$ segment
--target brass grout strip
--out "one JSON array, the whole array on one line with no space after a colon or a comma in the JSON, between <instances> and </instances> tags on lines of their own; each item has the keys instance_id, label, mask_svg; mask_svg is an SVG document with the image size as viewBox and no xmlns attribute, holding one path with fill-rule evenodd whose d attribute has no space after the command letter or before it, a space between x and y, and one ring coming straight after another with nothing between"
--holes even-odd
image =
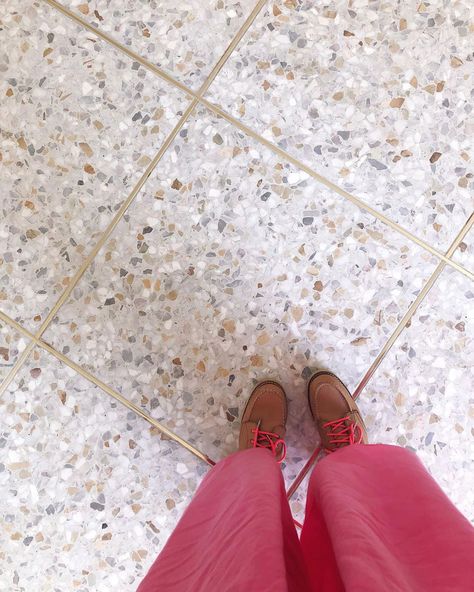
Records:
<instances>
[{"instance_id":1,"label":"brass grout strip","mask_svg":"<svg viewBox=\"0 0 474 592\"><path fill-rule=\"evenodd\" d=\"M110 223L102 234L100 238L57 301L38 330L34 335L0 311L0 317L6 322L31 340L5 379L0 385L0 396L4 393L26 360L36 344L50 353L140 416L183 447L211 466L215 464L211 459L188 442L145 413L137 406L110 387L43 341L41 337L59 310L117 226L130 206L197 105L201 96L209 87L266 2L266 0L259 0L206 79L198 93L189 92L187 88L156 67L151 68L149 63L125 48L111 37L99 31L94 27L54 0L43 0L51 6L105 40L136 61L145 65L160 77L184 91L192 100L176 125L164 141L159 150Z\"/></svg>"},{"instance_id":2,"label":"brass grout strip","mask_svg":"<svg viewBox=\"0 0 474 592\"><path fill-rule=\"evenodd\" d=\"M296 492L299 487L309 471L316 462L320 452L321 452L321 446L317 446L307 461L290 486L286 494L288 500L290 500Z\"/></svg>"},{"instance_id":3,"label":"brass grout strip","mask_svg":"<svg viewBox=\"0 0 474 592\"><path fill-rule=\"evenodd\" d=\"M221 69L264 5L267 0L260 0L256 5L206 79L198 93L193 93L194 98L185 111L176 125L164 141L159 150L131 192L98 241L55 304L42 324L35 336L41 337L60 308L64 303L87 269L118 224L129 207L136 197L183 126L196 107L201 96L209 87ZM74 13L63 7L54 0L43 0L74 20L83 23L83 19L78 18ZM97 31L92 25L87 24L89 30ZM118 42L114 42L115 47Z\"/></svg>"},{"instance_id":4,"label":"brass grout strip","mask_svg":"<svg viewBox=\"0 0 474 592\"><path fill-rule=\"evenodd\" d=\"M166 81L189 95L195 98L186 111L187 114L179 129L180 129L197 104L198 101L216 114L220 116L239 129L311 176L321 183L392 228L420 246L441 260L436 269L391 336L369 370L359 384L354 394L356 398L366 385L377 368L402 331L405 326L435 282L446 265L451 266L471 279L474 279L474 275L461 265L447 257L453 243L445 256L441 253L405 229L358 198L341 188L312 169L276 145L261 136L217 106L202 97L223 66L226 61L252 23L254 19L265 4L265 0L259 1L253 11L216 65L198 93L191 91L184 85L139 55L127 48L107 34L94 27L71 11L62 6L54 0L43 0L48 4L104 40ZM53 308L37 334L39 338L74 287L71 288L65 298L60 297L57 304L61 302L53 314ZM143 181L133 197L127 199L128 205L124 209L124 213L151 173L154 166L146 176L142 177ZM76 285L85 270L110 235L109 233L83 270L80 276L73 285ZM465 226L465 231L461 238L457 237L455 242L459 243L472 225L468 222ZM114 225L112 231L122 216L120 216ZM22 366L18 362L15 366L19 365L16 371ZM137 414L148 417L137 408L141 412ZM156 159L155 167L161 158ZM0 394L4 391L3 382ZM32 343L25 349L32 348ZM167 145L163 153L170 144L172 139ZM116 221L117 215L112 222ZM123 399L132 405L128 400ZM24 357L25 361L28 354Z\"/></svg>"},{"instance_id":5,"label":"brass grout strip","mask_svg":"<svg viewBox=\"0 0 474 592\"><path fill-rule=\"evenodd\" d=\"M74 362L42 340L38 340L38 345L44 349L88 380L129 409L147 421L161 432L210 466L214 466L215 462L206 455L183 438L177 435L163 424L146 413L139 407L105 383Z\"/></svg>"},{"instance_id":6,"label":"brass grout strip","mask_svg":"<svg viewBox=\"0 0 474 592\"><path fill-rule=\"evenodd\" d=\"M355 205L364 210L394 230L441 260L445 263L453 267L468 277L469 279L474 280L474 274L456 262L451 260L436 249L404 228L394 221L370 206L370 205L340 187L328 179L319 174L310 167L281 148L255 132L250 128L232 116L216 105L203 98L199 101L214 112L245 133L312 177L316 180Z\"/></svg>"},{"instance_id":7,"label":"brass grout strip","mask_svg":"<svg viewBox=\"0 0 474 592\"><path fill-rule=\"evenodd\" d=\"M164 141L159 150L131 192L88 255L48 314L44 321L34 336L40 338L48 327L60 308L65 302L92 262L100 250L104 245L142 188L145 183L152 173L168 148L175 138L198 103L197 99L193 99L171 132Z\"/></svg>"},{"instance_id":8,"label":"brass grout strip","mask_svg":"<svg viewBox=\"0 0 474 592\"><path fill-rule=\"evenodd\" d=\"M134 61L139 63L145 68L162 79L194 98L197 98L197 94L188 88L182 83L160 68L137 53L123 45L107 33L91 24L73 11L67 8L55 0L42 0L71 20L93 33L96 36L107 42L121 52L125 54Z\"/></svg>"},{"instance_id":9,"label":"brass grout strip","mask_svg":"<svg viewBox=\"0 0 474 592\"><path fill-rule=\"evenodd\" d=\"M238 31L212 70L208 77L199 90L197 94L200 100L219 73L230 56L250 27L268 0L259 0L256 5Z\"/></svg>"},{"instance_id":10,"label":"brass grout strip","mask_svg":"<svg viewBox=\"0 0 474 592\"><path fill-rule=\"evenodd\" d=\"M29 339L30 343L21 355L22 360L19 359L15 365L16 369L15 375L35 346L42 348L90 382L118 401L123 405L144 419L168 437L180 445L210 466L214 466L215 462L206 455L183 438L177 435L163 424L146 413L142 409L66 356L41 339L37 337L0 310L0 319ZM0 389L0 397L4 392L15 376L12 376L6 385L3 382ZM13 374L13 368L10 374Z\"/></svg>"},{"instance_id":11,"label":"brass grout strip","mask_svg":"<svg viewBox=\"0 0 474 592\"><path fill-rule=\"evenodd\" d=\"M362 200L353 195L318 173L298 159L257 133L217 105L203 98L200 92L193 91L139 54L129 49L106 33L95 27L78 15L64 7L55 0L42 0L99 37L170 84L189 94L215 114L221 117L281 157L302 170L319 182L365 211L405 237L455 269L470 279L474 281L474 273L468 270L463 266L454 261L449 259L439 251L421 239ZM221 63L219 61L215 68Z\"/></svg>"},{"instance_id":12,"label":"brass grout strip","mask_svg":"<svg viewBox=\"0 0 474 592\"><path fill-rule=\"evenodd\" d=\"M372 377L402 332L433 286L446 266L445 262L441 261L437 266L416 298L407 310L405 314L390 337L386 342L376 358L354 391L353 396L356 400ZM291 485L287 492L287 499L289 499L294 495L309 471L316 462L319 454L322 448L318 446L308 460ZM454 253L463 239L474 225L474 212L465 223L448 249L445 255L451 257Z\"/></svg>"},{"instance_id":13,"label":"brass grout strip","mask_svg":"<svg viewBox=\"0 0 474 592\"><path fill-rule=\"evenodd\" d=\"M0 385L0 395L1 397L25 362L33 348L35 343L43 347L43 343L40 339L58 311L82 277L100 250L106 242L134 200L172 142L198 103L197 99L193 99L173 129L167 137L139 180L134 187L91 251L73 277L55 304L38 330L34 335L15 322L15 328L31 339L33 339L21 355L12 369ZM79 370L75 369L81 374L96 384L103 390L118 400L187 449L210 465L216 464L204 454L183 439L176 435L161 424L147 415L132 403L114 391L104 383L100 383L83 369ZM0 311L0 317L11 325L12 323L8 321L9 317ZM75 364L64 356L64 363Z\"/></svg>"},{"instance_id":14,"label":"brass grout strip","mask_svg":"<svg viewBox=\"0 0 474 592\"><path fill-rule=\"evenodd\" d=\"M0 384L0 398L2 397L6 390L26 361L29 355L35 346L36 340L33 334L31 333L20 324L0 310L0 320L2 320L13 329L20 333L30 341L27 346L5 378Z\"/></svg>"},{"instance_id":15,"label":"brass grout strip","mask_svg":"<svg viewBox=\"0 0 474 592\"><path fill-rule=\"evenodd\" d=\"M392 334L385 344L368 370L361 380L353 393L353 397L357 398L365 387L391 348L421 304L446 266L445 261L441 261L436 268L416 298L410 306ZM452 257L461 242L474 224L474 212L467 220L446 252L446 257Z\"/></svg>"},{"instance_id":16,"label":"brass grout strip","mask_svg":"<svg viewBox=\"0 0 474 592\"><path fill-rule=\"evenodd\" d=\"M1 310L0 311L0 320L2 320L14 330L20 333L28 339L34 342L36 341L35 335Z\"/></svg>"},{"instance_id":17,"label":"brass grout strip","mask_svg":"<svg viewBox=\"0 0 474 592\"><path fill-rule=\"evenodd\" d=\"M35 343L31 341L30 342L25 349L21 354L16 362L2 382L0 384L0 398L1 398L24 364L29 356L34 347ZM0 315L0 318L3 318L3 315Z\"/></svg>"}]
</instances>

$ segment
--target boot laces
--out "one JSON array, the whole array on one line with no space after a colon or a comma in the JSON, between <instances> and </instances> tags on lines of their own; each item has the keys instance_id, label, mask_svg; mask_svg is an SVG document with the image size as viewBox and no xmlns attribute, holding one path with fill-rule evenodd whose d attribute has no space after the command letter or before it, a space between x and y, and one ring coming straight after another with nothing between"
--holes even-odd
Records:
<instances>
[{"instance_id":1,"label":"boot laces","mask_svg":"<svg viewBox=\"0 0 474 592\"><path fill-rule=\"evenodd\" d=\"M363 442L363 432L360 426L353 421L350 416L345 416L345 417L332 421L324 423L323 428L327 430L327 433L329 444L334 448L325 450L331 452L340 447L348 445L359 444Z\"/></svg>"},{"instance_id":2,"label":"boot laces","mask_svg":"<svg viewBox=\"0 0 474 592\"><path fill-rule=\"evenodd\" d=\"M286 446L285 442L278 434L264 431L260 429L260 420L256 427L251 430L254 437L251 442L254 448L260 447L269 449L275 457L278 463L282 463L286 456Z\"/></svg>"}]
</instances>

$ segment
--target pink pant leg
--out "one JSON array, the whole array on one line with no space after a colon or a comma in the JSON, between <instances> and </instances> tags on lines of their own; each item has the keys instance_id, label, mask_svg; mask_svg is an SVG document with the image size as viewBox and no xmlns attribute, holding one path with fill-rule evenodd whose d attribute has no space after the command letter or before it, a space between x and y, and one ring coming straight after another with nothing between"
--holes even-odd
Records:
<instances>
[{"instance_id":1,"label":"pink pant leg","mask_svg":"<svg viewBox=\"0 0 474 592\"><path fill-rule=\"evenodd\" d=\"M414 454L402 448L382 445L354 445L329 455L317 465L311 478L308 490L306 517L301 539L303 550L314 592L465 592L474 589L474 530L470 524L456 509L427 472Z\"/></svg>"},{"instance_id":2,"label":"pink pant leg","mask_svg":"<svg viewBox=\"0 0 474 592\"><path fill-rule=\"evenodd\" d=\"M286 497L281 470L270 452L263 449L252 449L234 454L217 464L204 479L193 499L161 553L138 588L138 592L308 592L307 579L299 541L293 523Z\"/></svg>"}]
</instances>

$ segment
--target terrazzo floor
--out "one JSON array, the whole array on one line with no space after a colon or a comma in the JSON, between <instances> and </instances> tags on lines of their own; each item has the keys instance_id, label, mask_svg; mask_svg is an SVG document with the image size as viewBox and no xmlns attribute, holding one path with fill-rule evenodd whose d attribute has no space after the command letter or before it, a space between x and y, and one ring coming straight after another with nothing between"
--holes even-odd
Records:
<instances>
[{"instance_id":1,"label":"terrazzo floor","mask_svg":"<svg viewBox=\"0 0 474 592\"><path fill-rule=\"evenodd\" d=\"M406 2L370 0L319 3L303 0L186 0L177 4L163 0L5 0L0 7L0 591L133 591L159 552L210 465L236 449L240 413L253 386L264 377L282 381L290 400L288 456L282 469L288 488L302 481L290 501L296 520L304 520L304 467L319 443L306 404L306 382L315 369L332 369L356 393L372 440L414 449L454 503L474 521L474 322L473 13L469 1Z\"/></svg>"}]
</instances>

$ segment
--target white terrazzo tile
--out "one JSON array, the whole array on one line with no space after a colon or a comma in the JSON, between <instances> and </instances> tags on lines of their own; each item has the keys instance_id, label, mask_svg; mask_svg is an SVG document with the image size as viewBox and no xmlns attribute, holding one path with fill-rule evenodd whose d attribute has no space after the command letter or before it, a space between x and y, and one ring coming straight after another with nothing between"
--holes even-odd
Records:
<instances>
[{"instance_id":1,"label":"white terrazzo tile","mask_svg":"<svg viewBox=\"0 0 474 592\"><path fill-rule=\"evenodd\" d=\"M473 207L474 188L472 139L474 128L472 112L473 78L472 5L468 0L421 2L339 2L316 3L310 0L294 1L280 0L269 3L248 32L211 87L208 96L244 122L324 175L440 249L447 248Z\"/></svg>"},{"instance_id":2,"label":"white terrazzo tile","mask_svg":"<svg viewBox=\"0 0 474 592\"><path fill-rule=\"evenodd\" d=\"M5 323L0 318L0 385L17 361L19 356L28 344L28 340L11 327Z\"/></svg>"},{"instance_id":3,"label":"white terrazzo tile","mask_svg":"<svg viewBox=\"0 0 474 592\"><path fill-rule=\"evenodd\" d=\"M312 451L317 439L307 407L306 382L314 369L332 368L352 389L402 317L436 263L428 254L347 202L334 195L225 122L203 110L185 126L149 182L45 334L48 341L215 458L222 458L236 447L240 414L253 384L268 376L283 382L291 404L287 477L291 478Z\"/></svg>"},{"instance_id":4,"label":"white terrazzo tile","mask_svg":"<svg viewBox=\"0 0 474 592\"><path fill-rule=\"evenodd\" d=\"M183 0L177 3L166 0L124 0L118 3L114 0L64 0L63 4L93 24L142 56L194 90L198 90L213 68L256 4L256 0Z\"/></svg>"},{"instance_id":5,"label":"white terrazzo tile","mask_svg":"<svg viewBox=\"0 0 474 592\"><path fill-rule=\"evenodd\" d=\"M18 592L64 590L107 592L114 589L134 591L163 546L206 470L206 465L172 442L161 439L147 423L42 350L35 350L0 402L0 443L2 450L0 466L0 589Z\"/></svg>"},{"instance_id":6,"label":"white terrazzo tile","mask_svg":"<svg viewBox=\"0 0 474 592\"><path fill-rule=\"evenodd\" d=\"M370 441L401 445L414 450L455 505L470 519L474 521L474 378L473 371L474 349L474 284L457 271L446 268L413 319L410 326L404 331L360 397L359 403L366 419Z\"/></svg>"},{"instance_id":7,"label":"white terrazzo tile","mask_svg":"<svg viewBox=\"0 0 474 592\"><path fill-rule=\"evenodd\" d=\"M32 329L36 329L92 247L178 120L188 101L184 96L108 45L98 40L43 2L10 0L0 5L0 138L0 175L2 182L0 197L0 305L8 314Z\"/></svg>"}]
</instances>

